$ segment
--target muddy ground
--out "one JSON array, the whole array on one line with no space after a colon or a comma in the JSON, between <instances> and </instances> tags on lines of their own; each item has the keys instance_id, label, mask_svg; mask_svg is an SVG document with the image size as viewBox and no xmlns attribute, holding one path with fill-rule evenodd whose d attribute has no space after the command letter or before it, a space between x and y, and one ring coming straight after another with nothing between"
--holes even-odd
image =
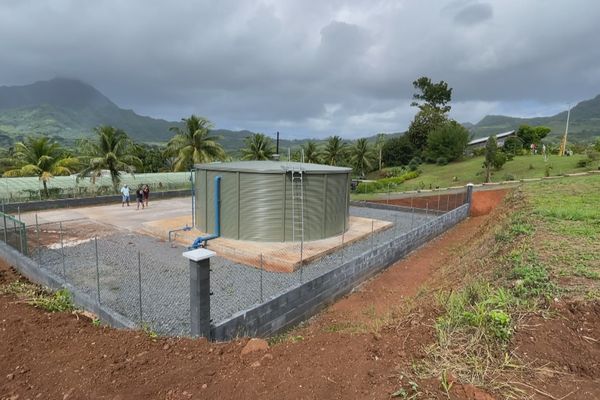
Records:
<instances>
[{"instance_id":1,"label":"muddy ground","mask_svg":"<svg viewBox=\"0 0 600 400\"><path fill-rule=\"evenodd\" d=\"M77 314L44 312L27 304L25 300L14 295L0 295L0 399L209 399L387 399L401 387L407 387L412 366L425 356L424 349L435 340L434 323L439 311L434 306L428 288L452 288L464 273L477 273L477 261L486 245L493 240L492 225L504 216L501 208L489 214L474 216L408 256L302 326L272 342L270 348L240 355L249 339L242 339L229 343L210 343L202 339L154 338L143 332L124 331L94 326L89 318ZM516 356L537 367L522 388L535 399L600 399L600 305L596 303L557 303L551 307L553 318L530 317L525 329L517 333L509 346ZM499 396L455 381L449 394L452 399L493 399ZM446 399L438 378L416 380L422 399ZM0 264L0 284L12 283L19 277L8 265ZM443 268L449 265L461 267L450 272Z\"/></svg>"}]
</instances>

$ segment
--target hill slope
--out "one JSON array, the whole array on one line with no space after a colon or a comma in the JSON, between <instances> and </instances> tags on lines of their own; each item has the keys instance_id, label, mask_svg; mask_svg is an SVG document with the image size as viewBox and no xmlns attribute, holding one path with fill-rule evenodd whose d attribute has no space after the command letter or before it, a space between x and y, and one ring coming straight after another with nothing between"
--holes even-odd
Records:
<instances>
[{"instance_id":1,"label":"hill slope","mask_svg":"<svg viewBox=\"0 0 600 400\"><path fill-rule=\"evenodd\" d=\"M536 126L541 125L547 126L552 129L549 138L556 141L564 134L567 116L567 112L565 111L552 116L532 118L519 118L495 115L489 115L485 117L478 123L469 128L476 138L483 137L510 130L515 129L524 124ZM594 98L578 103L571 111L569 127L569 139L579 141L589 141L595 137L600 136L600 94Z\"/></svg>"}]
</instances>

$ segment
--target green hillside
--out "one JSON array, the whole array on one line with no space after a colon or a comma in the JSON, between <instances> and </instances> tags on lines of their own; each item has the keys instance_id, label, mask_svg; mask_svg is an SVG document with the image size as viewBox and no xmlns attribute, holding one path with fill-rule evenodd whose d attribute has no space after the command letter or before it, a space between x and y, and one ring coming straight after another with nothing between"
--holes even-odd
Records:
<instances>
[{"instance_id":1,"label":"green hillside","mask_svg":"<svg viewBox=\"0 0 600 400\"><path fill-rule=\"evenodd\" d=\"M475 157L462 161L454 162L444 166L440 166L433 164L424 164L420 166L421 174L417 178L409 180L396 187L394 191L409 191L413 190L443 188L454 186L463 186L469 183L483 183L485 178L483 166L483 157ZM598 169L600 165L598 161L587 167L578 167L578 162L588 156L576 155L569 157L550 156L546 163L541 155L534 155L516 156L513 160L506 163L500 171L494 171L492 177L493 182L545 177L546 173L546 166L550 167L548 172L551 177L571 173L575 173ZM364 195L359 193L355 199L368 198L373 195ZM368 178L376 180L377 173L373 172Z\"/></svg>"},{"instance_id":2,"label":"green hillside","mask_svg":"<svg viewBox=\"0 0 600 400\"><path fill-rule=\"evenodd\" d=\"M552 130L548 137L550 141L558 142L564 133L566 124L567 112L565 111L553 116L532 118L518 118L505 116L491 115L485 117L478 123L468 128L476 138L480 137L484 137L518 128L521 125L525 124L535 126L543 125L548 127ZM570 117L569 130L569 137L570 141L587 142L591 141L595 137L600 137L600 94L593 99L582 101L572 108Z\"/></svg>"}]
</instances>

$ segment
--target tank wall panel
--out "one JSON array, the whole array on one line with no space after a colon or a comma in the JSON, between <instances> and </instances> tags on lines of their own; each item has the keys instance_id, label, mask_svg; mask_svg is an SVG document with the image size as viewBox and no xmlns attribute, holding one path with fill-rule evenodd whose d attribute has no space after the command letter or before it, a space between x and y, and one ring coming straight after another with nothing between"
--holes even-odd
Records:
<instances>
[{"instance_id":1,"label":"tank wall panel","mask_svg":"<svg viewBox=\"0 0 600 400\"><path fill-rule=\"evenodd\" d=\"M280 174L270 174L240 173L240 239L244 240L267 241L283 241L283 224L281 210L284 198L284 193L283 181Z\"/></svg>"},{"instance_id":2,"label":"tank wall panel","mask_svg":"<svg viewBox=\"0 0 600 400\"><path fill-rule=\"evenodd\" d=\"M325 237L335 236L340 234L344 231L346 212L346 196L347 174L332 174L328 176L327 183L327 201L325 207L325 213L324 217L326 222L325 227Z\"/></svg>"}]
</instances>

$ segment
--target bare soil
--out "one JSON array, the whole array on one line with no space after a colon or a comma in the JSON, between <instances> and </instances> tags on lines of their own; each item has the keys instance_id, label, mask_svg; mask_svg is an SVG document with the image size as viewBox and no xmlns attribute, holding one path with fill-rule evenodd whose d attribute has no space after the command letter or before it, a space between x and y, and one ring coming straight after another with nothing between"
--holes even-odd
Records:
<instances>
[{"instance_id":1,"label":"bare soil","mask_svg":"<svg viewBox=\"0 0 600 400\"><path fill-rule=\"evenodd\" d=\"M425 355L424 348L435 341L433 324L438 313L424 287L451 288L458 283L459 274L449 275L443 271L446 265L477 265L480 249L493 234L490 228L503 210L496 210L491 214L471 218L397 263L306 324L292 331L267 350L240 356L248 338L226 343L210 343L203 339L153 338L141 331L126 331L94 326L91 320L79 314L50 313L34 308L15 295L0 295L0 399L209 399L387 399L401 387L407 387L406 372ZM562 303L555 306L553 319L533 317L525 329L518 333L510 347L522 358L536 367L525 390L540 399L557 399L573 391L565 400L600 398L599 372L600 306L578 303ZM450 393L450 399L491 399L492 395L482 390L456 382ZM422 399L447 399L437 379L418 380ZM14 281L19 276L8 266L0 262L0 285Z\"/></svg>"}]
</instances>

